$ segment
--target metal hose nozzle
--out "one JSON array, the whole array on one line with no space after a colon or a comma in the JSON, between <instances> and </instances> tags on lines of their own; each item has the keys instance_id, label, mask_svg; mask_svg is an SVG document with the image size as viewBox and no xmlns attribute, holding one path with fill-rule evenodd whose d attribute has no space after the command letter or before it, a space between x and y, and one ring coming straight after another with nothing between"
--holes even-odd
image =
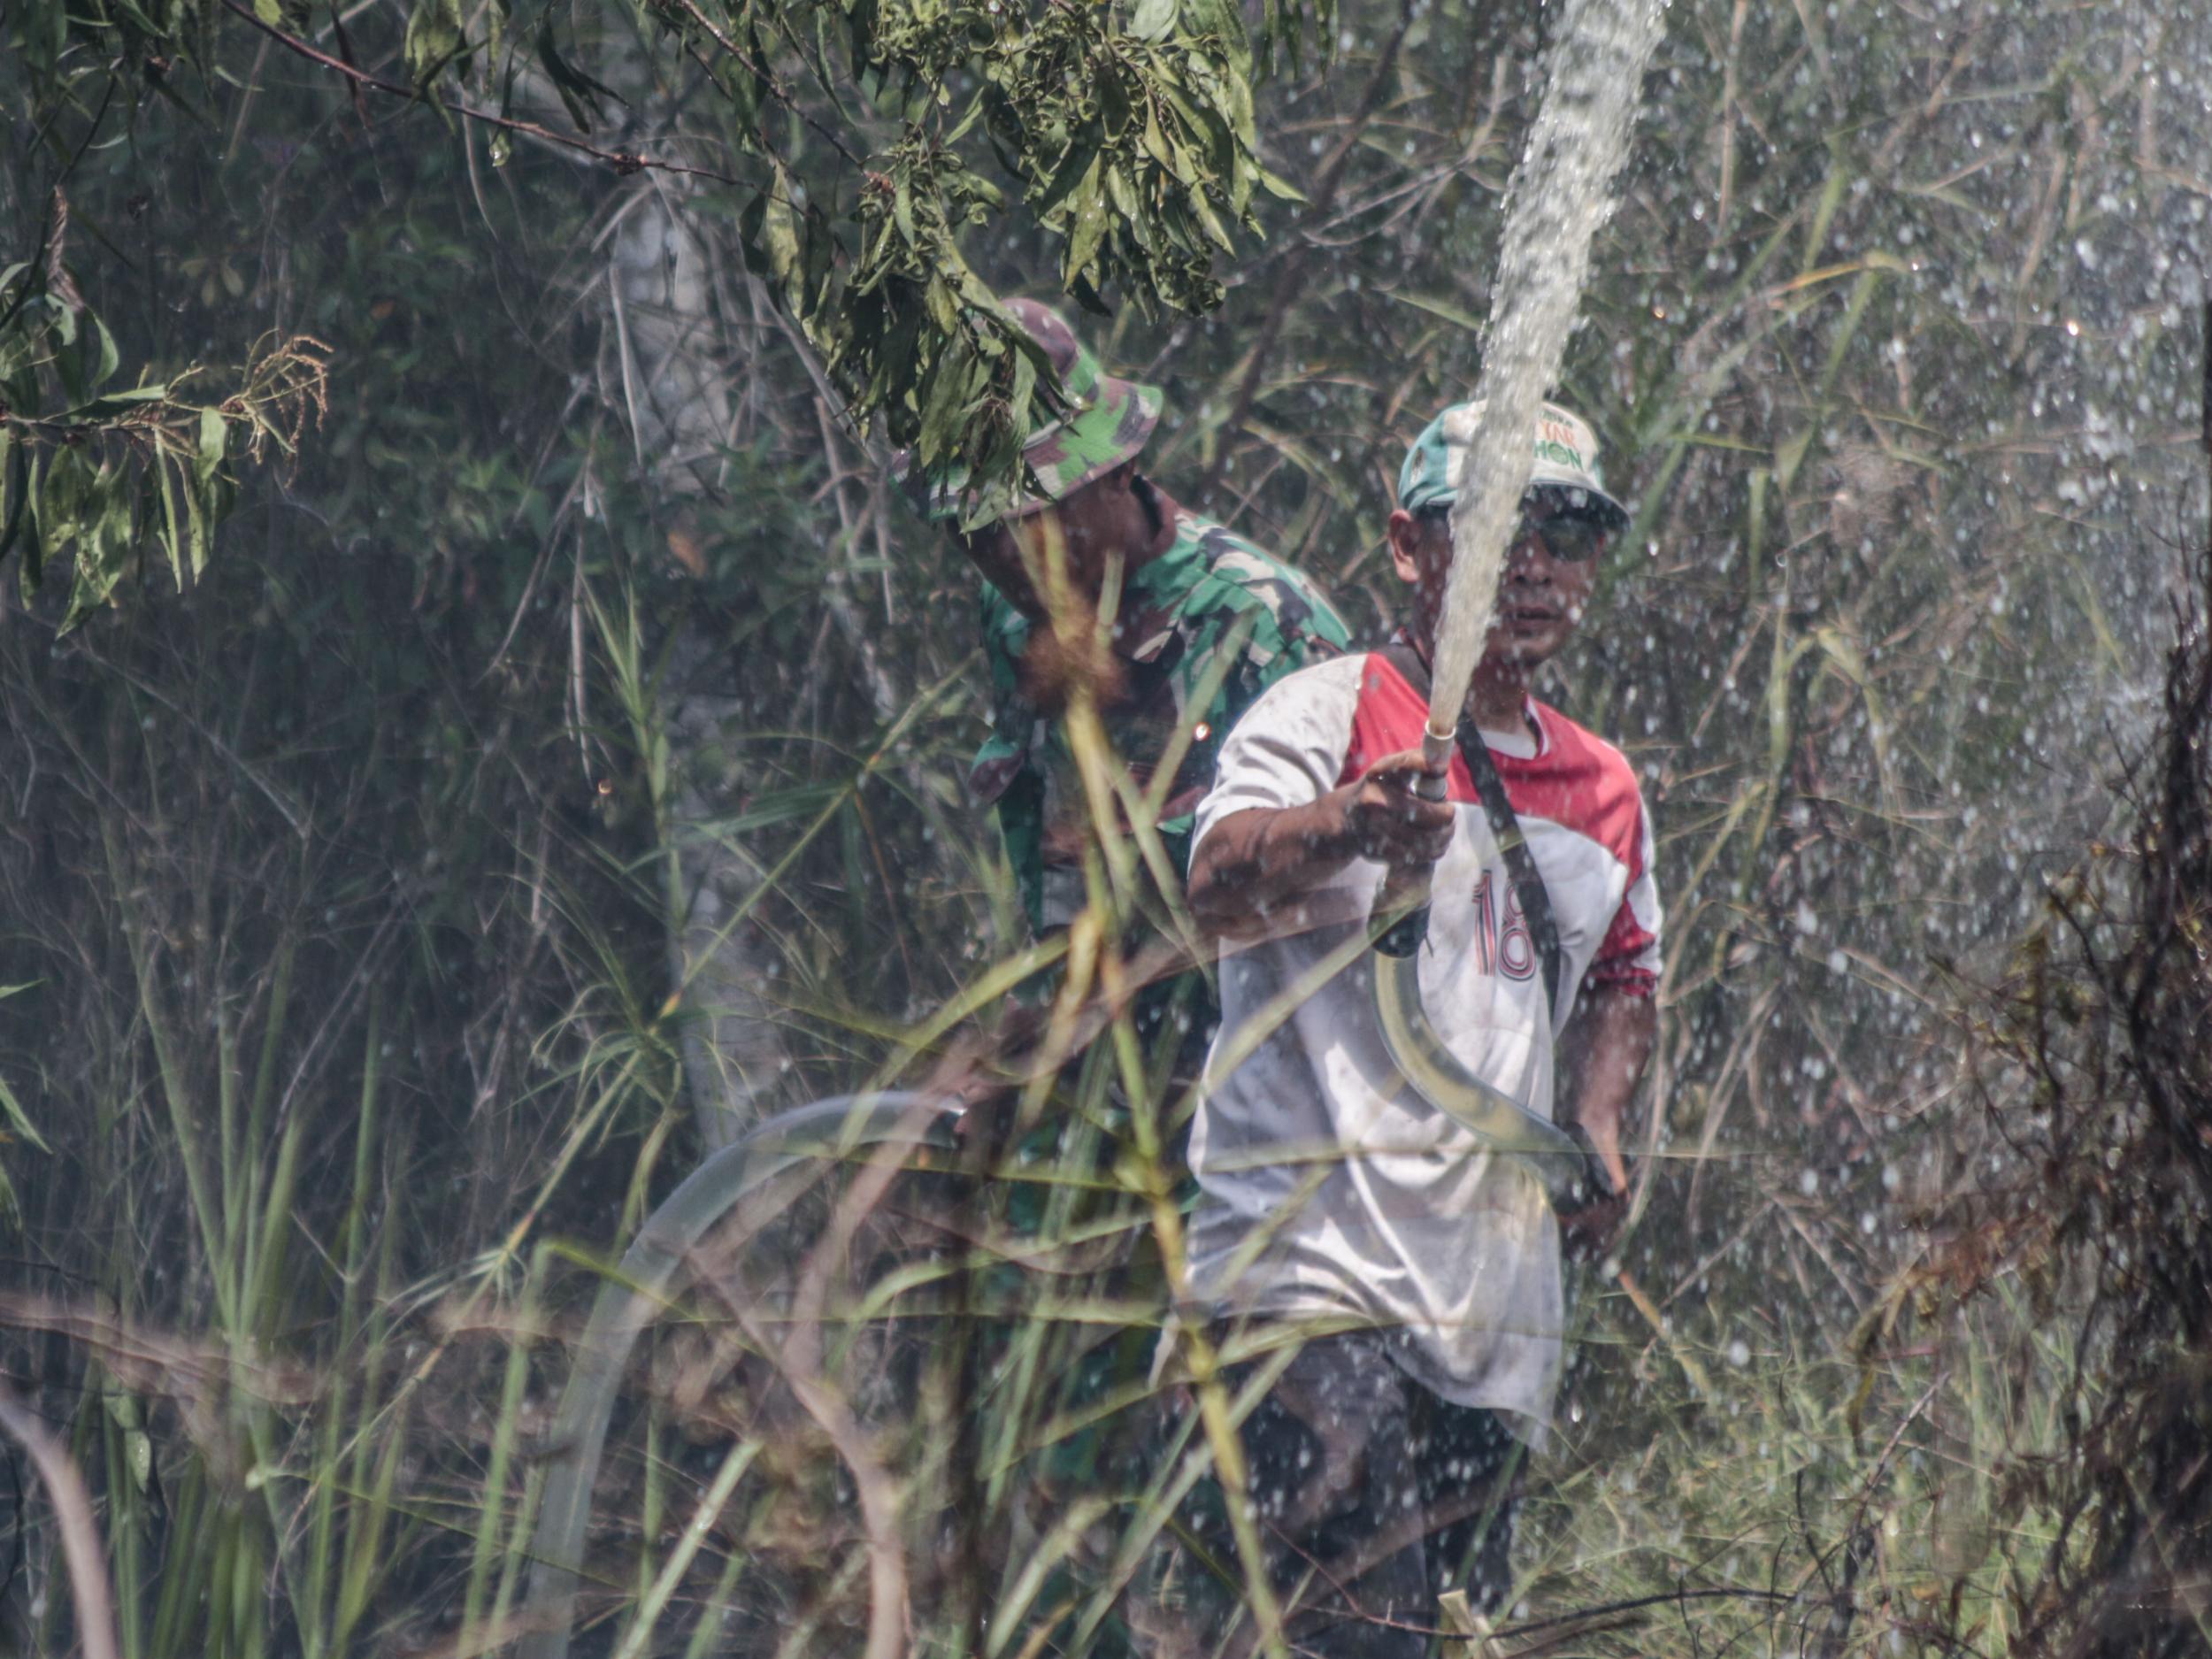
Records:
<instances>
[{"instance_id":1,"label":"metal hose nozzle","mask_svg":"<svg viewBox=\"0 0 2212 1659\"><path fill-rule=\"evenodd\" d=\"M1449 731L1440 733L1432 726L1424 730L1422 749L1425 763L1430 770L1417 785L1417 792L1425 799L1438 802L1446 799L1449 762L1456 748L1455 734Z\"/></svg>"}]
</instances>

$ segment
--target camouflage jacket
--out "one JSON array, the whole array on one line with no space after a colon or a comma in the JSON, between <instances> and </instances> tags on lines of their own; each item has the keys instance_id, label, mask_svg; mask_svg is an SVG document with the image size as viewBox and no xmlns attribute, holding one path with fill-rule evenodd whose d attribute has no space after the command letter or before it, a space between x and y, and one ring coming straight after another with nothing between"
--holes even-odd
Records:
<instances>
[{"instance_id":1,"label":"camouflage jacket","mask_svg":"<svg viewBox=\"0 0 2212 1659\"><path fill-rule=\"evenodd\" d=\"M1130 572L1122 596L1113 646L1127 671L1127 694L1102 716L1109 737L1141 787L1149 783L1153 763L1187 723L1192 738L1157 826L1176 869L1186 868L1193 811L1210 783L1217 751L1231 727L1264 688L1295 669L1340 652L1350 643L1345 623L1309 579L1225 527L1178 509L1175 540L1164 553ZM973 761L970 786L979 801L995 803L1025 906L1037 931L1064 926L1084 905L1079 864L1087 815L1063 728L1024 701L1018 672L1031 626L995 589L986 586L982 607L984 641L993 683L995 733ZM1241 635L1242 644L1204 708L1190 707L1218 654Z\"/></svg>"}]
</instances>

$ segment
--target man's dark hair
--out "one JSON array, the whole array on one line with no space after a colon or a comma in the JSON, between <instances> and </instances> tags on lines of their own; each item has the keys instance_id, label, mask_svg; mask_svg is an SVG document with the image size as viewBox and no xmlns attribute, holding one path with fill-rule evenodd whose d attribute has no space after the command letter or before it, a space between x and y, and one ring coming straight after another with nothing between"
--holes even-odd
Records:
<instances>
[{"instance_id":1,"label":"man's dark hair","mask_svg":"<svg viewBox=\"0 0 2212 1659\"><path fill-rule=\"evenodd\" d=\"M1413 516L1425 531L1433 528L1448 529L1452 503L1448 502L1431 502L1415 510Z\"/></svg>"}]
</instances>

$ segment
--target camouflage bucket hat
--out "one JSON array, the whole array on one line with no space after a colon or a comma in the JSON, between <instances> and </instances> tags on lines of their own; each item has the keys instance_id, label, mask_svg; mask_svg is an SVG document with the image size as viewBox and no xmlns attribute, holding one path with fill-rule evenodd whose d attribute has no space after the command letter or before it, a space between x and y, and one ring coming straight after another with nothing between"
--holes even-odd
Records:
<instances>
[{"instance_id":1,"label":"camouflage bucket hat","mask_svg":"<svg viewBox=\"0 0 2212 1659\"><path fill-rule=\"evenodd\" d=\"M1532 440L1533 456L1528 490L1564 494L1571 506L1587 512L1616 532L1629 524L1631 514L1604 489L1597 468L1598 441L1587 421L1560 406L1548 402L1541 405ZM1399 505L1408 512L1455 502L1479 404L1462 403L1445 410L1428 425L1409 450L1399 478Z\"/></svg>"},{"instance_id":2,"label":"camouflage bucket hat","mask_svg":"<svg viewBox=\"0 0 2212 1659\"><path fill-rule=\"evenodd\" d=\"M964 515L978 523L1025 516L1059 501L1142 451L1156 425L1164 402L1159 389L1106 374L1059 314L1034 299L1009 301L1006 310L1034 340L1054 366L1068 400L1068 410L1034 427L1025 443L1022 458L1045 493L1025 494L1018 479L1007 485L1003 504L995 504L991 495L963 502L969 475L964 467L930 480L922 511L934 522ZM907 474L911 458L902 452L895 465L902 478Z\"/></svg>"}]
</instances>

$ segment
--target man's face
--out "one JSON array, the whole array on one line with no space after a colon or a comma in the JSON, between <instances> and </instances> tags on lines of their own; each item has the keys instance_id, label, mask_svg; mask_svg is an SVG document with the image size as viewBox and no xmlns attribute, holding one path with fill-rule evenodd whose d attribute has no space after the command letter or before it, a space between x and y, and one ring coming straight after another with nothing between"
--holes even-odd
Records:
<instances>
[{"instance_id":1,"label":"man's face","mask_svg":"<svg viewBox=\"0 0 2212 1659\"><path fill-rule=\"evenodd\" d=\"M1541 502L1528 503L1507 553L1485 649L1485 662L1502 660L1530 671L1548 661L1567 643L1586 607L1605 541L1585 522L1556 522L1547 535L1548 510ZM1432 643L1440 626L1452 558L1450 523L1446 512L1411 513L1394 511L1388 527L1394 565L1401 578L1416 588L1416 634Z\"/></svg>"},{"instance_id":2,"label":"man's face","mask_svg":"<svg viewBox=\"0 0 2212 1659\"><path fill-rule=\"evenodd\" d=\"M1036 622L1048 614L1043 596L1049 519L1056 517L1064 546L1068 580L1074 596L1087 605L1096 604L1113 555L1121 554L1125 568L1141 562L1154 539L1153 525L1136 493L1134 463L1127 463L1076 490L1056 505L954 536L964 554L1023 615Z\"/></svg>"}]
</instances>

